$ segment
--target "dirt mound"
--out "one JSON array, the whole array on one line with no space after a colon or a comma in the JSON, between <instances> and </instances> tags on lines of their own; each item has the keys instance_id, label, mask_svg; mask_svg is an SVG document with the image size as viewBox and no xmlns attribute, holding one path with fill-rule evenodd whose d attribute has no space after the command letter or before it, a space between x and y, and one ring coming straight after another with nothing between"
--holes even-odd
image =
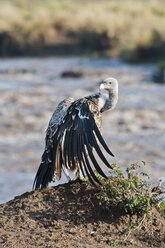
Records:
<instances>
[{"instance_id":1,"label":"dirt mound","mask_svg":"<svg viewBox=\"0 0 165 248\"><path fill-rule=\"evenodd\" d=\"M95 247L99 248L104 247L123 247L127 245L129 247L165 247L165 221L155 209L151 216L145 215L141 217L134 216L130 217L117 208L106 210L103 203L102 205L96 196L100 190L88 184L76 182L72 184L66 184L51 188L29 192L17 197L13 200L1 205L0 206L0 247L42 247L62 247Z\"/></svg>"}]
</instances>

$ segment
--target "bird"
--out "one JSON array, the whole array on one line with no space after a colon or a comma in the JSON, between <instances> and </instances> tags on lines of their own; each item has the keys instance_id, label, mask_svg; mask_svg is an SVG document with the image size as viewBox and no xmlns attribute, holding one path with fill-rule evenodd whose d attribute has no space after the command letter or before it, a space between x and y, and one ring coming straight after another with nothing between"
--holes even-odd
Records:
<instances>
[{"instance_id":1,"label":"bird","mask_svg":"<svg viewBox=\"0 0 165 248\"><path fill-rule=\"evenodd\" d=\"M112 156L114 156L110 149L108 147L101 133L102 119L102 113L108 110L114 109L118 100L118 80L112 77L109 77L99 82L100 87L99 92L76 100L72 97L69 97L60 102L57 106L50 120L46 131L45 144L45 149L41 158L41 162L36 174L33 185L33 189L41 189L47 187L50 182L54 182L61 179L62 172L68 175L70 170L75 173L75 178L72 180L81 179L80 174L81 172L83 177L87 177L92 184L96 185L101 184L100 180L95 176L94 170L98 172L103 178L107 178L107 177L99 165L96 158L95 154L97 154L106 166L111 169L112 168L102 151L103 147L105 152Z\"/></svg>"}]
</instances>

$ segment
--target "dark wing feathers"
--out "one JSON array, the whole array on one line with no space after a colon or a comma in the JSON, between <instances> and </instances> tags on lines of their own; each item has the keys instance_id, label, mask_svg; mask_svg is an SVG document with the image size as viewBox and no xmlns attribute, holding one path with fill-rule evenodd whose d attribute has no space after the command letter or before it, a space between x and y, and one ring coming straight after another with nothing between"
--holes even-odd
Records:
<instances>
[{"instance_id":1,"label":"dark wing feathers","mask_svg":"<svg viewBox=\"0 0 165 248\"><path fill-rule=\"evenodd\" d=\"M34 183L35 188L42 188L47 186L54 176L60 179L61 175L62 167L63 166L74 171L78 165L84 177L87 176L92 184L100 184L100 183L92 169L91 164L92 164L98 173L105 178L107 178L106 176L100 167L93 153L94 149L98 155L107 167L111 169L111 167L100 148L98 143L100 143L108 154L113 155L106 144L97 126L92 112L90 111L88 101L80 101L73 102L69 108L63 120L59 126L54 134L53 139L51 150L51 164L47 166L41 164L38 170ZM42 155L45 156L45 154Z\"/></svg>"},{"instance_id":2,"label":"dark wing feathers","mask_svg":"<svg viewBox=\"0 0 165 248\"><path fill-rule=\"evenodd\" d=\"M77 149L78 147L77 151L77 155L78 163L80 167L81 172L82 172L84 178L86 176L84 170L82 163L82 154L81 147L80 136L78 133L77 138Z\"/></svg>"},{"instance_id":3,"label":"dark wing feathers","mask_svg":"<svg viewBox=\"0 0 165 248\"><path fill-rule=\"evenodd\" d=\"M82 140L82 136L80 136L80 151L81 157L83 164L84 169L89 180L95 187L96 185L94 180L95 176L91 168L88 160L86 155L84 151L85 150L83 141ZM91 171L92 171L92 174L88 173ZM96 180L97 182L97 179Z\"/></svg>"},{"instance_id":4,"label":"dark wing feathers","mask_svg":"<svg viewBox=\"0 0 165 248\"><path fill-rule=\"evenodd\" d=\"M91 131L91 133L88 129L88 133L90 136L89 135L90 139L91 145L94 147L97 153L101 159L106 165L107 167L112 169L112 168L105 157L100 148L95 137L94 133Z\"/></svg>"},{"instance_id":5,"label":"dark wing feathers","mask_svg":"<svg viewBox=\"0 0 165 248\"><path fill-rule=\"evenodd\" d=\"M64 163L66 168L69 169L68 160L68 152L69 138L69 130L66 130L64 137L63 148L63 153Z\"/></svg>"},{"instance_id":6,"label":"dark wing feathers","mask_svg":"<svg viewBox=\"0 0 165 248\"><path fill-rule=\"evenodd\" d=\"M90 176L94 181L98 183L96 176L93 172L92 168L88 159L88 153L90 158L90 159L96 170L99 174L106 178L106 176L101 169L96 160L91 149L94 148L99 156L106 165L110 168L111 167L101 150L96 139L97 136L99 141L107 152L111 155L113 155L107 146L100 133L95 122L93 115L89 109L89 106L87 102L76 104L72 104L68 111L68 112L64 119L63 123L59 126L58 131L60 134L66 130L63 143L60 145L64 148L60 150L62 150L64 159L64 166L68 167L73 170L76 169L77 162L80 165L81 172L83 173L85 169L86 175L90 174ZM67 166L66 159L66 155L68 158L68 164ZM94 135L94 131L95 133L97 135ZM58 141L54 141L55 143ZM83 163L83 168L82 166Z\"/></svg>"},{"instance_id":7,"label":"dark wing feathers","mask_svg":"<svg viewBox=\"0 0 165 248\"><path fill-rule=\"evenodd\" d=\"M96 124L94 130L94 131L96 135L103 147L107 152L108 153L112 156L114 157L113 153L112 153L106 144Z\"/></svg>"},{"instance_id":8,"label":"dark wing feathers","mask_svg":"<svg viewBox=\"0 0 165 248\"><path fill-rule=\"evenodd\" d=\"M97 161L94 156L91 148L89 144L91 142L89 142L87 134L85 134L85 140L86 140L85 144L86 144L89 156L96 170L99 174L105 178L107 178L103 171L101 169L97 162Z\"/></svg>"}]
</instances>

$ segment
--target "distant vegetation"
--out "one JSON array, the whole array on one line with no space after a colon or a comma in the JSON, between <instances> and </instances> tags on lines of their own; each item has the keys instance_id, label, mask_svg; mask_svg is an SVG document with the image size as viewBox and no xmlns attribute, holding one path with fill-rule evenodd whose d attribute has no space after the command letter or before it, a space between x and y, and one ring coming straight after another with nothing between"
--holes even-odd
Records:
<instances>
[{"instance_id":1,"label":"distant vegetation","mask_svg":"<svg viewBox=\"0 0 165 248\"><path fill-rule=\"evenodd\" d=\"M35 0L31 1L27 0L0 0L0 56L7 56L34 55L71 55L69 54L101 56L100 55L116 57L119 56L130 61L148 60L156 61L165 57L165 0L148 0L144 1L140 0L136 2L132 0L114 0L110 1L106 0L99 1L95 0L90 1L84 0Z\"/></svg>"}]
</instances>

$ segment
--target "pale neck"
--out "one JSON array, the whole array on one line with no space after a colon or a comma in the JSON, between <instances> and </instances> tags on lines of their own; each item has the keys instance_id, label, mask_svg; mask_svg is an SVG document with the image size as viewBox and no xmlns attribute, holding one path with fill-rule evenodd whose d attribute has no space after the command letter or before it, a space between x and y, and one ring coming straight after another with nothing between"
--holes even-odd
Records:
<instances>
[{"instance_id":1,"label":"pale neck","mask_svg":"<svg viewBox=\"0 0 165 248\"><path fill-rule=\"evenodd\" d=\"M114 89L106 90L102 89L104 90L100 90L100 95L98 104L99 110L100 112L104 112L104 111L113 109L115 106L117 102L118 98L118 89Z\"/></svg>"}]
</instances>

